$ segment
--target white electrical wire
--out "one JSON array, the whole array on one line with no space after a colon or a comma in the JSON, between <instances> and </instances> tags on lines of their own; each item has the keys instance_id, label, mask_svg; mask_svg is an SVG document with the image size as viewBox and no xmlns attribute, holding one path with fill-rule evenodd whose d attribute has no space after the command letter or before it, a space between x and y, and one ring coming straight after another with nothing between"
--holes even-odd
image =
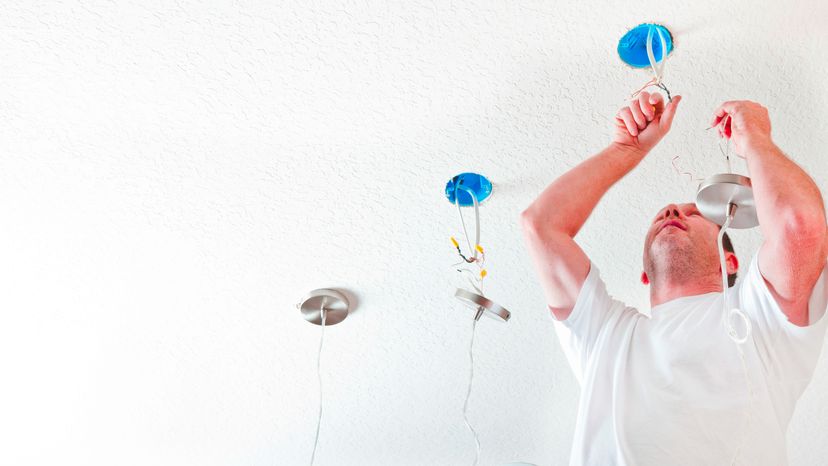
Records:
<instances>
[{"instance_id":1,"label":"white electrical wire","mask_svg":"<svg viewBox=\"0 0 828 466\"><path fill-rule=\"evenodd\" d=\"M660 84L663 77L665 64L666 62L667 48L666 41L660 28L653 26L649 26L646 45L646 49L649 61L654 74L655 82L656 85ZM652 46L653 36L654 29L658 33L662 48L660 65L656 62Z\"/></svg>"},{"instance_id":2,"label":"white electrical wire","mask_svg":"<svg viewBox=\"0 0 828 466\"><path fill-rule=\"evenodd\" d=\"M466 241L470 251L472 251L472 258L476 260L478 252L476 246L480 244L480 229L479 208L479 204L473 190L459 184L455 188L455 203L457 207ZM467 192L471 196L473 203L475 215L475 245L473 248L470 242L464 219L459 201L459 197L456 191L457 189L461 189Z\"/></svg>"},{"instance_id":3,"label":"white electrical wire","mask_svg":"<svg viewBox=\"0 0 828 466\"><path fill-rule=\"evenodd\" d=\"M469 249L473 253L472 258L477 266L482 270L482 267L478 261L478 247L480 243L480 228L479 203L473 190L459 184L455 188L455 203L457 207L460 218L465 240ZM463 417L464 423L473 436L476 448L474 466L478 464L480 456L481 446L478 435L470 423L467 416L468 404L473 384L474 368L474 357L473 352L477 321L481 310L479 310L473 322L472 333L469 349L469 358L470 364L468 385L463 407ZM472 198L475 216L475 242L473 247L470 240L456 190L461 189L468 193ZM464 272L472 277L467 277L471 285L478 293L482 295L482 277L479 275L475 276L469 269L463 269L459 272Z\"/></svg>"},{"instance_id":4,"label":"white electrical wire","mask_svg":"<svg viewBox=\"0 0 828 466\"><path fill-rule=\"evenodd\" d=\"M310 461L310 465L313 466L318 443L320 429L322 416L322 388L321 365L321 354L323 345L326 320L326 311L324 307L325 300L324 297L320 306L321 318L321 332L317 362L317 370L319 389L319 412L312 456Z\"/></svg>"},{"instance_id":5,"label":"white electrical wire","mask_svg":"<svg viewBox=\"0 0 828 466\"><path fill-rule=\"evenodd\" d=\"M654 77L631 95L631 98L637 98L639 94L650 86L654 86L658 87L667 93L668 99L672 101L670 92L662 82L664 74L664 70L666 65L667 49L666 41L660 28L651 25L648 30L646 45L648 60L652 69ZM656 61L652 46L654 31L658 33L660 41L662 46L660 63Z\"/></svg>"},{"instance_id":6,"label":"white electrical wire","mask_svg":"<svg viewBox=\"0 0 828 466\"><path fill-rule=\"evenodd\" d=\"M740 440L730 464L731 466L735 466L740 453L747 439L747 435L752 419L752 411L754 395L753 386L749 378L745 356L741 345L737 345L739 355L748 391L748 404L746 408L746 413L744 417L744 423Z\"/></svg>"},{"instance_id":7,"label":"white electrical wire","mask_svg":"<svg viewBox=\"0 0 828 466\"><path fill-rule=\"evenodd\" d=\"M725 221L719 231L717 244L718 248L720 263L720 268L722 276L723 296L723 312L722 316L723 322L730 338L733 339L732 328L728 319L728 311L727 306L728 302L727 298L728 292L728 283L727 270L723 244L723 237L732 220L732 215L731 215L729 211ZM730 212L730 206L727 207Z\"/></svg>"},{"instance_id":8,"label":"white electrical wire","mask_svg":"<svg viewBox=\"0 0 828 466\"><path fill-rule=\"evenodd\" d=\"M723 296L723 321L728 335L735 343L740 360L748 392L748 401L739 443L729 465L734 466L743 446L746 442L748 430L751 423L754 393L753 386L750 380L743 347L750 337L752 329L751 324L745 313L738 308L733 308L728 311L728 278L723 243L724 234L732 221L736 206L729 203L727 216L718 236L718 249L722 274ZM745 335L741 338L732 324L733 316L741 317L745 326Z\"/></svg>"},{"instance_id":9,"label":"white electrical wire","mask_svg":"<svg viewBox=\"0 0 828 466\"><path fill-rule=\"evenodd\" d=\"M728 281L727 271L724 251L723 246L723 237L733 218L732 210L735 210L735 205L729 204L728 208L729 212L725 221L720 230L718 237L718 245L723 288L723 319L725 319L725 325L728 335L738 346L741 352L741 345L747 342L751 334L752 328L751 324L746 314L738 308L727 309ZM741 338L732 323L734 315L738 317L743 321L745 328L745 333Z\"/></svg>"},{"instance_id":10,"label":"white electrical wire","mask_svg":"<svg viewBox=\"0 0 828 466\"><path fill-rule=\"evenodd\" d=\"M473 464L476 466L479 460L481 447L478 435L469 422L467 416L467 410L469 398L471 393L474 370L474 362L473 349L476 330L477 318L473 322L472 335L469 350L470 368L469 375L469 381L466 395L463 407L463 417L465 425L472 434L476 445L475 460Z\"/></svg>"}]
</instances>

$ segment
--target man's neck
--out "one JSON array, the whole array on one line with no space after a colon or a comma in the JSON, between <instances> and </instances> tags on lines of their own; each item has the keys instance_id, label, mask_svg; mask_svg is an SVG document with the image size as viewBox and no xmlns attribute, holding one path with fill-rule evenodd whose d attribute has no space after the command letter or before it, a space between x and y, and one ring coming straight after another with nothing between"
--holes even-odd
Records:
<instances>
[{"instance_id":1,"label":"man's neck","mask_svg":"<svg viewBox=\"0 0 828 466\"><path fill-rule=\"evenodd\" d=\"M651 283L650 296L651 307L659 305L678 298L699 295L714 292L722 292L722 285L720 276L717 280L712 280L708 279L700 281L677 283L672 283L668 282L662 283Z\"/></svg>"}]
</instances>

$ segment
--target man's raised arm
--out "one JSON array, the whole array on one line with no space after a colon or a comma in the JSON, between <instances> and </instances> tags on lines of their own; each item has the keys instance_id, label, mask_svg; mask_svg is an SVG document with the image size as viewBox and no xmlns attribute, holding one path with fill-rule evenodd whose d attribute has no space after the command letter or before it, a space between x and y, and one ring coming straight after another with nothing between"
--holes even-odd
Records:
<instances>
[{"instance_id":1,"label":"man's raised arm","mask_svg":"<svg viewBox=\"0 0 828 466\"><path fill-rule=\"evenodd\" d=\"M575 243L574 238L597 204L610 187L634 168L664 136L669 130L681 96L677 96L665 107L662 95L643 92L627 106L621 109L616 116L613 141L607 148L583 162L553 181L521 215L524 235L541 282L548 306L555 317L560 320L565 320L571 312L581 288L589 272L589 260L581 248Z\"/></svg>"},{"instance_id":2,"label":"man's raised arm","mask_svg":"<svg viewBox=\"0 0 828 466\"><path fill-rule=\"evenodd\" d=\"M828 253L828 236L824 204L819 190L810 176L785 155L772 141L770 120L766 109L757 103L748 101L730 101L721 105L714 114L713 124L719 126L720 134L732 139L737 154L746 159L751 179L757 214L764 240L759 252L759 268L772 294L789 321L799 326L808 326L808 301L816 282L825 266Z\"/></svg>"}]
</instances>

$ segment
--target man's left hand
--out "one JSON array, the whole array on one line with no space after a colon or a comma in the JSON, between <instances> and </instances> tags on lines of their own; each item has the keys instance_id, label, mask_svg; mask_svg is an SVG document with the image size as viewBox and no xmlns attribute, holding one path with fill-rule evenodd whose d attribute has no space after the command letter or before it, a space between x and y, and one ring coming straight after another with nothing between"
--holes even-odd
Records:
<instances>
[{"instance_id":1,"label":"man's left hand","mask_svg":"<svg viewBox=\"0 0 828 466\"><path fill-rule=\"evenodd\" d=\"M729 101L722 104L715 112L711 125L717 127L720 136L731 139L734 145L734 150L740 157L745 158L746 152L752 148L771 143L771 125L767 109L758 103L750 101Z\"/></svg>"}]
</instances>

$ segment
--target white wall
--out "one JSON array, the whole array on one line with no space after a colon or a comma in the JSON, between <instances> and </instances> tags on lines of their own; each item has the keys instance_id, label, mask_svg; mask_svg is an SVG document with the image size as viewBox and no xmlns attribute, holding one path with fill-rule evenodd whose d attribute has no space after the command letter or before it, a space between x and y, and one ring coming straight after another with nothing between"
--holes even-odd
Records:
<instances>
[{"instance_id":1,"label":"white wall","mask_svg":"<svg viewBox=\"0 0 828 466\"><path fill-rule=\"evenodd\" d=\"M612 118L627 95L649 77L620 63L614 48L626 29L644 21L661 21L674 32L676 45L664 81L684 99L671 134L647 160L608 194L578 237L618 298L646 307L646 289L637 282L646 221L667 201L693 199L694 185L673 171L671 157L699 177L724 169L713 134L704 131L714 108L723 100L748 97L770 108L776 141L827 191L828 64L825 2L698 1L694 2L413 2L292 3L252 2L4 2L0 8L0 357L0 463L19 465L305 465L310 458L317 413L316 352L320 328L307 324L292 306L310 289L334 285L354 292L359 306L345 322L328 330L323 357L325 408L317 465L464 465L473 462L473 441L461 422L472 314L452 299L455 256L447 237L459 234L456 212L441 194L446 180L460 171L477 170L495 181L495 195L482 206L482 240L489 258L488 293L514 313L510 323L480 322L470 417L481 436L483 466L522 460L545 465L566 464L579 389L561 353L519 233L518 214L549 181L608 143ZM824 464L828 450L828 358L824 356L789 428L791 465ZM747 260L762 241L758 230L734 233L737 252Z\"/></svg>"}]
</instances>

